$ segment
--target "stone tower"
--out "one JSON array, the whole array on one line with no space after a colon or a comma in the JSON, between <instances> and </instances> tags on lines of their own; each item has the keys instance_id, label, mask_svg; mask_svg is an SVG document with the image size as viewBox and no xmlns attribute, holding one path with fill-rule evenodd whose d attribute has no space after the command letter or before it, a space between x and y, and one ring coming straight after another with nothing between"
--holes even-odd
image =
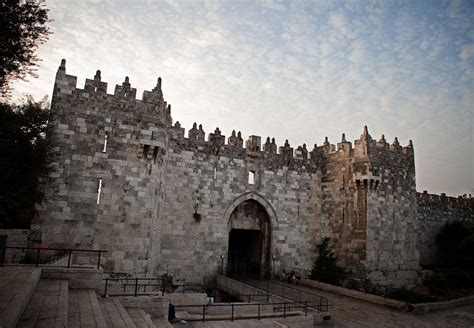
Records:
<instances>
[{"instance_id":1,"label":"stone tower","mask_svg":"<svg viewBox=\"0 0 474 328\"><path fill-rule=\"evenodd\" d=\"M136 100L136 89L132 88L128 76L121 85L116 85L114 95L107 94L107 83L101 80L101 72L97 71L93 79L86 79L84 90L76 87L77 77L66 74L66 63L63 59L56 75L51 108L53 119L55 149L57 156L54 172L47 183L46 194L48 202L39 208L39 213L31 229L38 231L43 240L51 246L103 249L108 249L106 266L108 270L143 274L152 271L160 243L158 220L162 206L163 196L162 182L166 163L162 161L168 146L168 129L171 124L170 107L163 99L160 77L153 91L144 91L142 100Z\"/></svg>"}]
</instances>

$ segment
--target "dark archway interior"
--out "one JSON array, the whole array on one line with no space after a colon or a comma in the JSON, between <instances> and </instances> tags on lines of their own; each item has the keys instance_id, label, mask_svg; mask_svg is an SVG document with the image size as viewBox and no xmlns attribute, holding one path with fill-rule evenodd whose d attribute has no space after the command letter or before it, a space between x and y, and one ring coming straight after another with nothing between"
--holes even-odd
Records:
<instances>
[{"instance_id":1,"label":"dark archway interior","mask_svg":"<svg viewBox=\"0 0 474 328\"><path fill-rule=\"evenodd\" d=\"M229 235L229 265L228 269L230 274L234 275L260 278L262 267L262 235L261 231L255 230L232 229Z\"/></svg>"},{"instance_id":2,"label":"dark archway interior","mask_svg":"<svg viewBox=\"0 0 474 328\"><path fill-rule=\"evenodd\" d=\"M237 206L232 213L230 218L229 235L229 241L227 265L227 271L230 275L261 278L269 274L270 262L271 229L269 216L264 207L258 202L254 200L246 200Z\"/></svg>"}]
</instances>

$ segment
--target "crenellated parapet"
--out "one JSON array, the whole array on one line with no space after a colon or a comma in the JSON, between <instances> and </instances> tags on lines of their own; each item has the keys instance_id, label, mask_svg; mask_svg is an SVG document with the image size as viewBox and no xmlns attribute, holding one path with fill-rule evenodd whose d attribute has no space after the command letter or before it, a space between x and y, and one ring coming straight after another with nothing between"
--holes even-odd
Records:
<instances>
[{"instance_id":1,"label":"crenellated parapet","mask_svg":"<svg viewBox=\"0 0 474 328\"><path fill-rule=\"evenodd\" d=\"M235 130L233 130L230 137L228 139L228 145L232 147L234 147L238 149L243 147L243 140L241 136L241 132L239 131L236 136L236 134Z\"/></svg>"},{"instance_id":2,"label":"crenellated parapet","mask_svg":"<svg viewBox=\"0 0 474 328\"><path fill-rule=\"evenodd\" d=\"M265 144L263 146L263 151L269 153L273 154L277 154L277 148L278 148L275 142L275 138L272 138L270 142L270 137L267 137Z\"/></svg>"},{"instance_id":3,"label":"crenellated parapet","mask_svg":"<svg viewBox=\"0 0 474 328\"><path fill-rule=\"evenodd\" d=\"M240 131L233 130L227 140L218 127L214 131L213 133L209 133L206 140L206 134L201 124L195 122L190 130L186 132L177 121L174 126L170 128L170 141L176 145L176 151L183 150L206 153L207 155L222 156L243 159L250 159L254 161L264 161L264 166L273 167L281 167L285 166L296 169L297 168L301 169L304 167L312 171L322 161L316 158L319 154L312 157L312 153L308 151L305 144L299 146L295 149L291 147L287 139L283 146L278 147L274 138L267 137L265 142L262 146L262 140L260 136L252 135L244 142Z\"/></svg>"},{"instance_id":4,"label":"crenellated parapet","mask_svg":"<svg viewBox=\"0 0 474 328\"><path fill-rule=\"evenodd\" d=\"M419 206L434 206L439 208L452 206L459 207L465 207L472 210L474 209L474 198L471 197L471 195L465 195L456 197L448 196L444 193L439 194L431 194L426 191L421 192L423 193L417 192L417 202Z\"/></svg>"},{"instance_id":5,"label":"crenellated parapet","mask_svg":"<svg viewBox=\"0 0 474 328\"><path fill-rule=\"evenodd\" d=\"M414 165L414 157L413 144L411 139L406 147L401 146L396 136L392 144L388 144L383 134L379 141L373 140L368 131L367 125L365 126L363 132L358 140L355 140L354 145L354 157L362 158L369 157L382 159L384 158L392 162L393 157L397 157L405 161Z\"/></svg>"},{"instance_id":6,"label":"crenellated parapet","mask_svg":"<svg viewBox=\"0 0 474 328\"><path fill-rule=\"evenodd\" d=\"M137 121L148 121L152 123L166 126L170 126L172 121L171 116L171 106L164 101L161 86L161 78L158 78L157 85L150 91L143 91L142 100L136 98L137 89L132 87L129 77L125 77L124 82L120 85L115 85L114 94L107 94L108 83L101 80L101 71L97 69L96 73L92 79L87 78L83 89L77 87L77 77L66 74L66 60L63 59L56 74L55 84L53 92L52 105L58 110L54 105L59 102L72 103L76 104L87 103L87 106L83 106L89 115L97 115L108 114L111 116L125 118L129 119L131 115L136 115ZM59 108L65 108L69 106L59 106ZM75 108L76 111L80 108Z\"/></svg>"}]
</instances>

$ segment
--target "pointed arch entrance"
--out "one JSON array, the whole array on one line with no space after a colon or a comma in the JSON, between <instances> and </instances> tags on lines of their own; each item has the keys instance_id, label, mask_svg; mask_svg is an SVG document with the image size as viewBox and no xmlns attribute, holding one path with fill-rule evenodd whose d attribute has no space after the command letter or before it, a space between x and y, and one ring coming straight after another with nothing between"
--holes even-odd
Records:
<instances>
[{"instance_id":1,"label":"pointed arch entrance","mask_svg":"<svg viewBox=\"0 0 474 328\"><path fill-rule=\"evenodd\" d=\"M229 241L227 255L227 268L228 274L232 275L261 278L270 274L271 270L271 250L272 222L275 222L276 217L272 207L262 196L254 193L247 193L234 200L228 209L226 214L229 219L228 225Z\"/></svg>"}]
</instances>

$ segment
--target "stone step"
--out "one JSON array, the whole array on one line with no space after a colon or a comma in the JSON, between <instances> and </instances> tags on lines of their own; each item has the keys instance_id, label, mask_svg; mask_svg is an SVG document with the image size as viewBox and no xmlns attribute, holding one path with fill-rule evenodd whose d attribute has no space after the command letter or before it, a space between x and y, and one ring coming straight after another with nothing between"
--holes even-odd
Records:
<instances>
[{"instance_id":1,"label":"stone step","mask_svg":"<svg viewBox=\"0 0 474 328\"><path fill-rule=\"evenodd\" d=\"M41 268L25 267L24 268L15 266L16 267L0 267L0 327L5 328L11 328L16 327L34 292L40 280L41 274Z\"/></svg>"},{"instance_id":2,"label":"stone step","mask_svg":"<svg viewBox=\"0 0 474 328\"><path fill-rule=\"evenodd\" d=\"M108 328L122 328L131 327L136 328L136 325L130 317L118 298L110 297L112 298L100 298L99 302Z\"/></svg>"},{"instance_id":3,"label":"stone step","mask_svg":"<svg viewBox=\"0 0 474 328\"><path fill-rule=\"evenodd\" d=\"M126 309L130 317L134 322L137 328L157 328L155 324L153 322L150 315L146 313L143 309L133 308Z\"/></svg>"},{"instance_id":4,"label":"stone step","mask_svg":"<svg viewBox=\"0 0 474 328\"><path fill-rule=\"evenodd\" d=\"M175 327L166 319L164 318L157 318L152 320L154 324L155 324L157 328L171 328Z\"/></svg>"},{"instance_id":5,"label":"stone step","mask_svg":"<svg viewBox=\"0 0 474 328\"><path fill-rule=\"evenodd\" d=\"M96 328L106 328L107 325L94 289L69 289L69 300L68 323L69 328L81 327L82 328L87 327Z\"/></svg>"},{"instance_id":6,"label":"stone step","mask_svg":"<svg viewBox=\"0 0 474 328\"><path fill-rule=\"evenodd\" d=\"M41 279L37 285L35 290L27 306L18 323L17 327L21 328L28 327L37 327L60 328L67 327L68 303L68 281L61 279Z\"/></svg>"}]
</instances>

